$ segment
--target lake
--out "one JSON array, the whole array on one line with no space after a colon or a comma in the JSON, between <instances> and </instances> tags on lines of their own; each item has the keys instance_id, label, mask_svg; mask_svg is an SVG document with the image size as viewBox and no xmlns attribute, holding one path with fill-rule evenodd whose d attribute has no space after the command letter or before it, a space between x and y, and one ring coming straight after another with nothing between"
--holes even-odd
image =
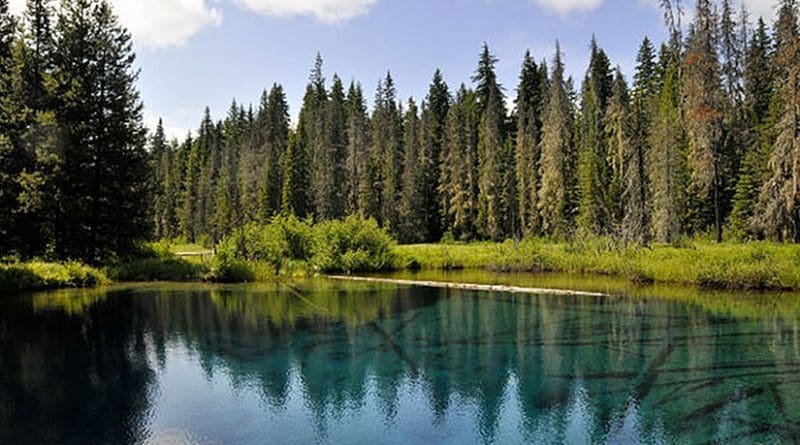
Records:
<instances>
[{"instance_id":1,"label":"lake","mask_svg":"<svg viewBox=\"0 0 800 445\"><path fill-rule=\"evenodd\" d=\"M366 444L489 443L790 443L800 441L800 300L797 296L708 294L698 291L677 291L656 297L657 289L646 288L605 297L580 297L478 292L365 283L334 282L320 279L290 286L217 286L197 284L131 285L104 289L49 292L0 298L0 444L258 444L362 443Z\"/></svg>"}]
</instances>

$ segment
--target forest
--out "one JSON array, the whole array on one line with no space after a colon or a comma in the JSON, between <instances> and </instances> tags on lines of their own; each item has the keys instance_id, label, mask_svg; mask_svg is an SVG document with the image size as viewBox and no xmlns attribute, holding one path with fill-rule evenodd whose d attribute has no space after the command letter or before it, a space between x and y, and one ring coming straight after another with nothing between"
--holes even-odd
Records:
<instances>
[{"instance_id":1,"label":"forest","mask_svg":"<svg viewBox=\"0 0 800 445\"><path fill-rule=\"evenodd\" d=\"M448 241L495 241L539 238L560 241L586 235L606 237L631 245L678 244L686 239L800 241L800 89L800 39L797 0L781 0L772 25L725 1L697 0L692 14L685 14L681 2L662 1L669 40L659 43L643 37L634 72L626 77L594 38L589 43L590 61L582 79L567 77L559 43L547 59L524 51L517 86L501 86L495 68L498 61L486 43L478 53L476 68L467 82L448 87L441 72L435 69L426 98L401 100L390 72L382 76L370 104L358 81L346 85L336 73L327 80L320 54L312 67L299 114L293 123L284 88L277 82L265 91L255 106L233 101L224 119L216 120L207 108L198 128L181 140L168 140L161 123L150 135L143 125L132 39L106 0L30 0L22 18L10 14L7 0L0 3L0 253L18 258L74 259L96 264L135 251L135 240L178 239L210 246L251 223L266 224L277 216L295 216L314 224L354 215L375 221L402 244Z\"/></svg>"},{"instance_id":2,"label":"forest","mask_svg":"<svg viewBox=\"0 0 800 445\"><path fill-rule=\"evenodd\" d=\"M149 148L155 191L153 218L156 237L215 243L232 228L286 214L325 222L353 214L375 219L402 243L518 239L529 237L565 239L584 234L607 236L637 244L676 243L685 237L709 237L718 241L764 239L787 242L800 242L800 153L797 136L800 62L796 1L784 0L772 29L760 17L753 22L744 9L735 12L730 1L699 0L686 31L681 24L680 4L665 3L665 17L672 39L659 45L644 37L638 52L635 71L628 80L594 38L589 44L591 56L584 79L566 78L562 52L557 43L551 60L537 60L529 51L524 54L511 110L495 69L496 59L484 44L470 83L449 87L436 69L424 100L400 99L390 72L380 80L370 108L358 81L345 85L336 73L328 83L319 54L313 66L297 122L292 124L283 87L274 83L255 108L233 102L224 120L215 121L207 108L198 130L183 141L167 141L161 128L150 138Z\"/></svg>"}]
</instances>

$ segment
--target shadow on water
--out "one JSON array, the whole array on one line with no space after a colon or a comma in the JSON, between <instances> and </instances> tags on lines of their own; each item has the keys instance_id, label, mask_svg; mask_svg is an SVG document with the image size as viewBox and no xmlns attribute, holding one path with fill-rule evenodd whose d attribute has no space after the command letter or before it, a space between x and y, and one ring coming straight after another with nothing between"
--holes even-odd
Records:
<instances>
[{"instance_id":1,"label":"shadow on water","mask_svg":"<svg viewBox=\"0 0 800 445\"><path fill-rule=\"evenodd\" d=\"M149 285L100 290L50 292L0 300L0 443L263 443L266 437L286 443L340 442L419 443L569 443L604 442L621 443L800 442L800 334L795 306L777 306L770 302L711 306L673 299L636 297L556 297L441 290L319 280L296 286L213 286L185 284Z\"/></svg>"}]
</instances>

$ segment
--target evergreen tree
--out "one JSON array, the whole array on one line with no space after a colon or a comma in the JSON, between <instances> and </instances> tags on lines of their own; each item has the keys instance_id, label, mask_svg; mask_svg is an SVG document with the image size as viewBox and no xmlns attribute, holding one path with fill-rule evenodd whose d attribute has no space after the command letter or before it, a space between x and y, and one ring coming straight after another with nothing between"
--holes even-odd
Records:
<instances>
[{"instance_id":1,"label":"evergreen tree","mask_svg":"<svg viewBox=\"0 0 800 445\"><path fill-rule=\"evenodd\" d=\"M346 184L347 136L345 124L345 113L346 109L344 87L339 77L334 75L330 98L325 109L325 117L327 121L325 126L326 134L325 138L330 166L329 184L327 211L318 215L322 219L335 219L344 217L346 208Z\"/></svg>"},{"instance_id":2,"label":"evergreen tree","mask_svg":"<svg viewBox=\"0 0 800 445\"><path fill-rule=\"evenodd\" d=\"M371 161L377 174L377 188L379 203L379 214L370 216L377 216L378 221L392 232L397 234L399 221L398 214L398 204L400 200L402 164L403 157L401 140L402 134L402 126L401 113L396 101L396 92L392 76L388 72L386 77L378 86L372 121L372 148Z\"/></svg>"},{"instance_id":3,"label":"evergreen tree","mask_svg":"<svg viewBox=\"0 0 800 445\"><path fill-rule=\"evenodd\" d=\"M775 88L776 93L772 106L776 116L774 123L775 139L769 159L767 179L761 189L753 221L754 225L759 232L770 238L800 242L800 154L797 130L800 120L798 113L800 102L797 92L800 87L800 39L798 33L796 0L783 0L777 21L775 40L776 44L775 65L776 69Z\"/></svg>"},{"instance_id":4,"label":"evergreen tree","mask_svg":"<svg viewBox=\"0 0 800 445\"><path fill-rule=\"evenodd\" d=\"M739 238L745 238L752 232L751 223L760 189L766 179L769 154L772 142L771 133L772 126L769 120L770 101L773 96L773 72L770 56L771 46L771 39L767 31L767 25L760 18L748 48L744 73L744 126L742 164L735 188L729 224L732 234Z\"/></svg>"},{"instance_id":5,"label":"evergreen tree","mask_svg":"<svg viewBox=\"0 0 800 445\"><path fill-rule=\"evenodd\" d=\"M162 119L159 119L156 129L150 140L149 151L151 178L153 182L150 186L151 192L153 195L153 212L152 216L154 233L157 238L171 238L171 223L170 219L171 207L170 197L168 195L168 185L170 181L171 171L170 167L171 159L170 147L168 146L164 132Z\"/></svg>"},{"instance_id":6,"label":"evergreen tree","mask_svg":"<svg viewBox=\"0 0 800 445\"><path fill-rule=\"evenodd\" d=\"M476 94L481 114L478 151L479 163L478 227L481 236L493 240L502 240L505 235L505 216L508 210L502 200L504 175L511 172L503 162L503 154L505 137L503 129L505 115L504 96L496 78L495 67L497 60L489 51L488 45L484 44L478 68L473 79L476 83Z\"/></svg>"},{"instance_id":7,"label":"evergreen tree","mask_svg":"<svg viewBox=\"0 0 800 445\"><path fill-rule=\"evenodd\" d=\"M240 170L238 174L239 188L241 196L241 214L243 223L250 223L270 214L269 206L267 197L261 194L266 192L266 187L276 179L270 176L276 169L274 164L271 166L267 164L267 153L269 149L268 134L271 128L268 118L269 102L269 94L265 89L262 93L258 110L253 126L253 130L246 137L247 142L241 147L241 154ZM273 211L277 208L273 206Z\"/></svg>"},{"instance_id":8,"label":"evergreen tree","mask_svg":"<svg viewBox=\"0 0 800 445\"><path fill-rule=\"evenodd\" d=\"M422 170L423 192L423 223L426 229L426 236L425 241L436 241L440 239L444 231L442 224L443 217L440 206L441 197L439 195L444 143L448 112L451 104L451 100L448 87L444 81L441 72L437 69L434 74L421 114L421 142L420 165Z\"/></svg>"},{"instance_id":9,"label":"evergreen tree","mask_svg":"<svg viewBox=\"0 0 800 445\"><path fill-rule=\"evenodd\" d=\"M478 153L477 155L479 111L475 93L462 84L454 103L448 112L440 187L445 226L458 239L467 240L474 239L477 235L475 224L478 205Z\"/></svg>"},{"instance_id":10,"label":"evergreen tree","mask_svg":"<svg viewBox=\"0 0 800 445\"><path fill-rule=\"evenodd\" d=\"M308 108L305 107L301 110L296 131L290 134L287 149L281 160L282 176L283 180L282 187L281 212L286 215L295 215L302 218L308 216L310 208L310 201L309 190L310 182L308 140L309 136L309 113ZM311 102L315 93L310 84L307 88L304 100L304 104Z\"/></svg>"},{"instance_id":11,"label":"evergreen tree","mask_svg":"<svg viewBox=\"0 0 800 445\"><path fill-rule=\"evenodd\" d=\"M691 26L684 63L683 91L684 101L684 124L687 132L688 152L687 160L690 174L689 191L696 198L697 228L704 229L709 214L714 225L717 241L722 242L723 207L723 191L722 172L724 160L720 147L723 142L723 114L722 95L719 65L716 48L716 18L711 0L698 0L696 8L694 21Z\"/></svg>"},{"instance_id":12,"label":"evergreen tree","mask_svg":"<svg viewBox=\"0 0 800 445\"><path fill-rule=\"evenodd\" d=\"M653 235L657 242L676 242L683 233L683 219L685 207L685 195L687 180L685 170L684 141L679 104L680 98L678 74L678 62L672 49L664 47L661 52L661 65L666 67L661 83L661 89L658 95L656 112L652 124L650 135L650 154L647 164L651 200L651 220Z\"/></svg>"},{"instance_id":13,"label":"evergreen tree","mask_svg":"<svg viewBox=\"0 0 800 445\"><path fill-rule=\"evenodd\" d=\"M557 44L549 87L549 98L544 118L542 134L540 171L541 185L539 192L538 205L543 234L553 236L563 236L567 234L571 212L571 202L570 177L573 173L574 158L571 129L572 125L570 108L571 104L567 86L564 77L564 68L559 44Z\"/></svg>"},{"instance_id":14,"label":"evergreen tree","mask_svg":"<svg viewBox=\"0 0 800 445\"><path fill-rule=\"evenodd\" d=\"M415 243L424 241L429 238L425 224L424 213L425 195L424 191L425 183L424 171L421 165L422 154L421 139L421 125L418 115L418 108L411 98L408 103L408 108L406 112L403 127L404 135L403 139L404 159L402 185L402 195L399 216L402 223L398 234L400 242L409 243Z\"/></svg>"},{"instance_id":15,"label":"evergreen tree","mask_svg":"<svg viewBox=\"0 0 800 445\"><path fill-rule=\"evenodd\" d=\"M647 162L650 151L648 135L653 119L653 105L658 86L654 49L646 37L640 46L634 78L634 84L630 124L630 136L628 150L623 160L621 192L622 214L621 236L627 241L646 245L650 237L648 181L647 174L648 169ZM619 103L619 99L613 101Z\"/></svg>"},{"instance_id":16,"label":"evergreen tree","mask_svg":"<svg viewBox=\"0 0 800 445\"><path fill-rule=\"evenodd\" d=\"M615 72L605 118L605 131L607 147L606 158L610 168L610 174L607 191L609 215L613 226L609 227L614 234L621 232L623 219L627 209L636 207L641 196L632 197L630 193L623 192L627 188L633 189L634 193L641 188L634 185L643 178L636 172L628 172L627 167L631 166L636 170L641 159L631 143L631 133L628 88L621 71L618 67ZM630 206L626 201L635 201ZM626 188L626 182L632 184Z\"/></svg>"},{"instance_id":17,"label":"evergreen tree","mask_svg":"<svg viewBox=\"0 0 800 445\"><path fill-rule=\"evenodd\" d=\"M538 203L539 173L541 125L542 84L539 69L528 50L523 61L516 101L516 147L515 151L516 177L517 182L516 186L519 221L519 226L524 236L531 236L537 234L540 226L537 204Z\"/></svg>"},{"instance_id":18,"label":"evergreen tree","mask_svg":"<svg viewBox=\"0 0 800 445\"><path fill-rule=\"evenodd\" d=\"M369 121L363 92L360 84L352 82L349 88L346 103L347 158L347 183L348 196L346 209L348 214L358 214L362 216L369 214L371 209L376 212L374 204L377 200L374 194L375 172L371 170L372 164L369 158Z\"/></svg>"},{"instance_id":19,"label":"evergreen tree","mask_svg":"<svg viewBox=\"0 0 800 445\"><path fill-rule=\"evenodd\" d=\"M581 124L581 147L579 151L579 175L578 182L580 201L578 220L579 228L589 233L604 234L608 233L614 221L614 214L611 208L611 198L608 194L610 185L609 168L606 155L607 145L605 127L606 110L611 93L612 78L608 58L593 38L591 45L591 55L589 68L583 86Z\"/></svg>"},{"instance_id":20,"label":"evergreen tree","mask_svg":"<svg viewBox=\"0 0 800 445\"><path fill-rule=\"evenodd\" d=\"M64 168L58 183L61 195L59 220L55 243L58 256L65 258L77 258L94 262L112 255L124 253L133 247L133 242L146 236L149 230L147 193L144 178L148 174L141 111L142 107L135 86L138 75L133 68L135 58L129 33L120 26L108 3L100 0L76 0L63 4L56 28L57 39L54 61L54 76L57 116L65 133Z\"/></svg>"},{"instance_id":21,"label":"evergreen tree","mask_svg":"<svg viewBox=\"0 0 800 445\"><path fill-rule=\"evenodd\" d=\"M280 160L287 150L289 134L289 108L283 88L279 84L274 84L271 89L266 104L266 109L257 124L255 131L264 131L264 157L261 169L261 180L258 201L260 206L259 219L264 222L280 212L281 206L282 171L280 167Z\"/></svg>"}]
</instances>

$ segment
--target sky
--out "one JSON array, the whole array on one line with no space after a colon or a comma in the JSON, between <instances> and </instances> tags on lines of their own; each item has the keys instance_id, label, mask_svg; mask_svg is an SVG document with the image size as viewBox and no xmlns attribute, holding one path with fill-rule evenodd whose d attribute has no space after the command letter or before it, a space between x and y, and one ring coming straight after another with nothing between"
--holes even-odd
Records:
<instances>
[{"instance_id":1,"label":"sky","mask_svg":"<svg viewBox=\"0 0 800 445\"><path fill-rule=\"evenodd\" d=\"M424 97L435 69L439 67L453 92L463 82L469 84L484 41L499 60L496 71L507 95L514 95L523 54L528 48L537 60L552 60L556 40L560 40L568 74L580 81L588 63L588 46L593 34L615 64L620 66L628 78L633 70L637 49L644 35L659 43L666 35L658 0L111 0L122 22L132 33L140 71L139 88L145 106L144 121L151 129L161 117L169 136L181 138L197 126L207 105L216 119L224 117L233 99L244 105L257 104L262 91L277 82L284 86L293 118L297 116L311 67L318 51L323 56L325 73L329 81L335 72L348 84L352 79L361 82L371 103L377 83L389 70L395 81L400 99L414 97L419 103ZM761 15L772 21L774 0L733 0L744 3L754 17ZM26 0L11 0L12 11L20 12Z\"/></svg>"}]
</instances>

